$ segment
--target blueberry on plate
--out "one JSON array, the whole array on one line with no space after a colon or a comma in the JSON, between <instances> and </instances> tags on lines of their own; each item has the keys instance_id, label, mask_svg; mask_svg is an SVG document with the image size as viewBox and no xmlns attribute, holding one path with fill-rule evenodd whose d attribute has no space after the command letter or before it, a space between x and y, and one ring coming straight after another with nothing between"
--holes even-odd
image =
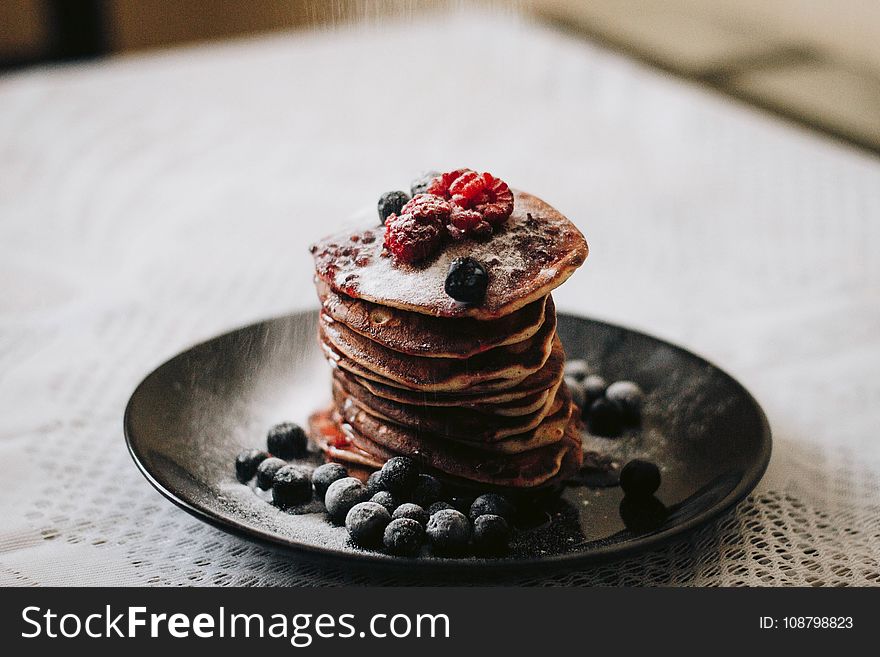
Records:
<instances>
[{"instance_id":1,"label":"blueberry on plate","mask_svg":"<svg viewBox=\"0 0 880 657\"><path fill-rule=\"evenodd\" d=\"M429 505L427 510L429 517L440 511L450 509L455 510L455 508L449 503L445 501L438 501Z\"/></svg>"},{"instance_id":2,"label":"blueberry on plate","mask_svg":"<svg viewBox=\"0 0 880 657\"><path fill-rule=\"evenodd\" d=\"M639 459L635 459L628 462L622 469L619 476L619 483L626 496L635 497L645 497L653 495L659 488L661 481L660 469L653 463Z\"/></svg>"},{"instance_id":3,"label":"blueberry on plate","mask_svg":"<svg viewBox=\"0 0 880 657\"><path fill-rule=\"evenodd\" d=\"M468 515L475 498L473 496L463 495L457 495L449 498L449 502L453 508L466 515Z\"/></svg>"},{"instance_id":4,"label":"blueberry on plate","mask_svg":"<svg viewBox=\"0 0 880 657\"><path fill-rule=\"evenodd\" d=\"M509 546L511 532L507 522L502 516L491 514L481 515L475 519L473 529L473 544L475 552L484 555L499 555L505 553Z\"/></svg>"},{"instance_id":5,"label":"blueberry on plate","mask_svg":"<svg viewBox=\"0 0 880 657\"><path fill-rule=\"evenodd\" d=\"M644 394L641 388L635 383L631 381L617 381L609 385L605 393L606 398L618 405L627 421L633 422L638 420L641 412L644 398Z\"/></svg>"},{"instance_id":6,"label":"blueberry on plate","mask_svg":"<svg viewBox=\"0 0 880 657\"><path fill-rule=\"evenodd\" d=\"M588 409L592 403L604 395L607 387L607 382L601 376L595 375L589 375L583 380L582 385L585 396L585 403L584 408Z\"/></svg>"},{"instance_id":7,"label":"blueberry on plate","mask_svg":"<svg viewBox=\"0 0 880 657\"><path fill-rule=\"evenodd\" d=\"M384 532L391 519L389 512L385 507L377 503L368 501L355 504L347 513L345 519L345 525L350 537L354 543L362 547L375 547L381 545Z\"/></svg>"},{"instance_id":8,"label":"blueberry on plate","mask_svg":"<svg viewBox=\"0 0 880 657\"><path fill-rule=\"evenodd\" d=\"M419 522L422 526L426 526L430 517L427 511L417 504L411 503L404 503L399 506L393 511L392 516L393 519L406 518Z\"/></svg>"},{"instance_id":9,"label":"blueberry on plate","mask_svg":"<svg viewBox=\"0 0 880 657\"><path fill-rule=\"evenodd\" d=\"M502 517L508 522L512 522L516 512L514 505L508 499L501 495L496 493L487 493L476 498L469 509L469 516L472 521L483 515L494 515Z\"/></svg>"},{"instance_id":10,"label":"blueberry on plate","mask_svg":"<svg viewBox=\"0 0 880 657\"><path fill-rule=\"evenodd\" d=\"M320 501L324 501L327 490L332 483L340 479L348 477L348 473L346 468L340 464L336 463L325 463L315 469L312 473L312 482L316 496Z\"/></svg>"},{"instance_id":11,"label":"blueberry on plate","mask_svg":"<svg viewBox=\"0 0 880 657\"><path fill-rule=\"evenodd\" d=\"M267 449L273 456L288 460L306 456L308 439L306 434L302 427L294 423L286 422L275 426L268 432L267 441Z\"/></svg>"},{"instance_id":12,"label":"blueberry on plate","mask_svg":"<svg viewBox=\"0 0 880 657\"><path fill-rule=\"evenodd\" d=\"M423 193L426 193L428 188L435 177L440 176L439 172L431 170L421 173L411 184L411 190L412 196Z\"/></svg>"},{"instance_id":13,"label":"blueberry on plate","mask_svg":"<svg viewBox=\"0 0 880 657\"><path fill-rule=\"evenodd\" d=\"M399 556L412 556L417 554L423 543L425 534L424 527L415 520L408 518L395 518L385 528L383 538L384 546L389 553Z\"/></svg>"},{"instance_id":14,"label":"blueberry on plate","mask_svg":"<svg viewBox=\"0 0 880 657\"><path fill-rule=\"evenodd\" d=\"M372 495L383 490L384 490L379 480L380 474L380 470L376 470L370 474L367 480L366 485L368 492Z\"/></svg>"},{"instance_id":15,"label":"blueberry on plate","mask_svg":"<svg viewBox=\"0 0 880 657\"><path fill-rule=\"evenodd\" d=\"M624 424L623 414L620 408L614 403L604 397L600 397L590 405L587 420L589 430L592 434L611 438L620 436L622 432Z\"/></svg>"},{"instance_id":16,"label":"blueberry on plate","mask_svg":"<svg viewBox=\"0 0 880 657\"><path fill-rule=\"evenodd\" d=\"M273 502L281 508L286 508L309 501L312 497L312 484L308 468L297 465L286 465L276 470L272 483L272 492Z\"/></svg>"},{"instance_id":17,"label":"blueberry on plate","mask_svg":"<svg viewBox=\"0 0 880 657\"><path fill-rule=\"evenodd\" d=\"M445 291L447 295L460 302L476 304L482 302L485 297L488 284L488 274L482 264L471 258L466 257L462 258L455 258L450 265L445 282Z\"/></svg>"},{"instance_id":18,"label":"blueberry on plate","mask_svg":"<svg viewBox=\"0 0 880 657\"><path fill-rule=\"evenodd\" d=\"M402 207L410 200L410 196L405 191L391 191L383 194L378 201L378 213L380 218L380 222L384 224L388 217L392 214L400 214Z\"/></svg>"},{"instance_id":19,"label":"blueberry on plate","mask_svg":"<svg viewBox=\"0 0 880 657\"><path fill-rule=\"evenodd\" d=\"M619 513L626 527L631 531L640 533L654 530L662 526L669 514L669 510L653 495L642 497L625 496L621 501L619 508Z\"/></svg>"},{"instance_id":20,"label":"blueberry on plate","mask_svg":"<svg viewBox=\"0 0 880 657\"><path fill-rule=\"evenodd\" d=\"M266 459L269 458L269 454L263 450L255 449L245 449L238 454L235 464L236 476L239 482L246 483L252 479L256 474L258 466Z\"/></svg>"},{"instance_id":21,"label":"blueberry on plate","mask_svg":"<svg viewBox=\"0 0 880 657\"><path fill-rule=\"evenodd\" d=\"M423 508L427 508L441 499L443 491L443 487L441 482L433 476L426 474L420 474L418 478L417 483L411 495L411 501Z\"/></svg>"},{"instance_id":22,"label":"blueberry on plate","mask_svg":"<svg viewBox=\"0 0 880 657\"><path fill-rule=\"evenodd\" d=\"M335 523L343 524L347 514L356 504L366 501L369 497L366 487L357 478L347 477L333 482L327 489L325 497L325 506L330 517Z\"/></svg>"},{"instance_id":23,"label":"blueberry on plate","mask_svg":"<svg viewBox=\"0 0 880 657\"><path fill-rule=\"evenodd\" d=\"M381 490L387 491L401 499L407 499L414 489L418 482L418 467L414 460L407 457L400 456L389 459L382 467L377 477L377 483Z\"/></svg>"},{"instance_id":24,"label":"blueberry on plate","mask_svg":"<svg viewBox=\"0 0 880 657\"><path fill-rule=\"evenodd\" d=\"M370 498L370 501L380 504L386 508L390 514L397 508L398 504L394 496L389 491L379 491Z\"/></svg>"},{"instance_id":25,"label":"blueberry on plate","mask_svg":"<svg viewBox=\"0 0 880 657\"><path fill-rule=\"evenodd\" d=\"M263 490L268 490L271 488L274 476L279 469L287 465L287 462L282 459L275 457L270 457L263 460L257 468L256 474L258 487Z\"/></svg>"},{"instance_id":26,"label":"blueberry on plate","mask_svg":"<svg viewBox=\"0 0 880 657\"><path fill-rule=\"evenodd\" d=\"M472 533L470 521L463 513L453 509L445 509L436 512L430 517L426 531L427 535L432 546L437 553L451 555L460 554L466 551Z\"/></svg>"},{"instance_id":27,"label":"blueberry on plate","mask_svg":"<svg viewBox=\"0 0 880 657\"><path fill-rule=\"evenodd\" d=\"M578 382L583 382L590 373L590 369L586 361L581 359L576 359L572 360L568 360L565 364L564 372L566 377L569 377Z\"/></svg>"}]
</instances>

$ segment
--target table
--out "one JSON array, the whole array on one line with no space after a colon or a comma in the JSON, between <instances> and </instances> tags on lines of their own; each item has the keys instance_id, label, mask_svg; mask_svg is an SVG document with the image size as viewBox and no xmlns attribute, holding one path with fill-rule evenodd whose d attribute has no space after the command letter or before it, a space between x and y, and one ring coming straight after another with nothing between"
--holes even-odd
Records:
<instances>
[{"instance_id":1,"label":"table","mask_svg":"<svg viewBox=\"0 0 880 657\"><path fill-rule=\"evenodd\" d=\"M423 169L468 166L491 171L553 203L582 227L592 246L587 264L556 294L559 308L629 325L682 344L718 363L747 385L767 410L775 437L772 465L758 489L732 514L684 539L634 558L579 570L502 580L518 584L880 585L880 170L878 160L585 43L510 15L464 11L455 14L268 37L26 72L0 78L0 512L0 583L11 585L265 585L424 582L418 575L356 574L305 563L289 552L249 543L206 526L164 500L137 472L124 447L120 418L129 393L148 371L186 346L233 327L315 305L306 246Z\"/></svg>"}]
</instances>

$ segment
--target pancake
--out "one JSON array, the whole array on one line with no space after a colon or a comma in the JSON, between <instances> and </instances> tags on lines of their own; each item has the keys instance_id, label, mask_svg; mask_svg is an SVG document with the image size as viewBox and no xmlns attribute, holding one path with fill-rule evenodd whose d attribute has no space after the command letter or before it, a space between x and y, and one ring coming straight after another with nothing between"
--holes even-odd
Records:
<instances>
[{"instance_id":1,"label":"pancake","mask_svg":"<svg viewBox=\"0 0 880 657\"><path fill-rule=\"evenodd\" d=\"M516 417L495 417L468 409L427 407L402 404L374 396L359 384L336 377L334 384L334 400L340 408L348 400L376 418L426 433L466 442L491 443L532 430L539 426L545 418L558 412L571 401L568 391L561 384L554 389L541 409L529 415Z\"/></svg>"},{"instance_id":2,"label":"pancake","mask_svg":"<svg viewBox=\"0 0 880 657\"><path fill-rule=\"evenodd\" d=\"M505 387L513 387L527 377L541 369L550 356L556 329L556 313L545 317L544 323L538 333L523 342L493 349L467 359L426 358L402 354L386 348L359 335L344 325L321 313L319 322L321 341L334 351L361 365L372 374L368 379L379 375L411 389L444 392L468 389L479 385Z\"/></svg>"},{"instance_id":3,"label":"pancake","mask_svg":"<svg viewBox=\"0 0 880 657\"><path fill-rule=\"evenodd\" d=\"M524 341L536 334L544 323L545 313L556 313L551 298L540 299L509 315L495 320L479 321L472 318L442 319L376 304L333 292L326 284L319 283L319 295L323 311L335 321L343 324L356 333L389 349L409 355L433 358L468 358L491 349Z\"/></svg>"},{"instance_id":4,"label":"pancake","mask_svg":"<svg viewBox=\"0 0 880 657\"><path fill-rule=\"evenodd\" d=\"M334 410L330 408L313 414L310 419L310 434L322 450L327 461L340 463L347 468L349 475L365 481L372 472L381 467L387 457L395 454L387 450L381 450L384 456L371 454L356 446L346 437L338 423L338 416L333 420ZM562 462L557 473L539 485L524 489L484 482L478 483L446 473L422 464L423 472L434 475L442 480L448 492L460 491L466 493L480 494L492 491L516 496L525 491L531 500L534 493L546 490L551 491L563 485L565 481L574 475L582 464L583 454L580 444L580 436L572 422L567 429L564 439L570 446L563 456Z\"/></svg>"},{"instance_id":5,"label":"pancake","mask_svg":"<svg viewBox=\"0 0 880 657\"><path fill-rule=\"evenodd\" d=\"M376 455L383 461L398 455L409 456L424 466L450 476L489 485L516 488L531 488L545 484L559 474L565 462L581 464L582 459L581 439L577 430L572 430L572 422L564 427L561 439L552 444L516 454L490 453L449 441L438 441L393 427L383 425L376 433L366 434L339 416L341 430L354 446L367 453ZM362 412L355 412L359 416L367 416Z\"/></svg>"},{"instance_id":6,"label":"pancake","mask_svg":"<svg viewBox=\"0 0 880 657\"><path fill-rule=\"evenodd\" d=\"M565 217L545 202L530 194L514 190L514 210L507 222L490 238L484 241L469 239L448 242L434 259L419 265L400 263L383 251L384 228L376 227L356 232L348 231L324 239L311 246L318 278L327 283L334 292L381 305L433 316L449 318L469 317L481 320L491 320L506 316L546 296L565 281L587 258L588 246L581 232ZM485 299L479 304L467 304L456 301L445 293L444 284L452 260L459 257L471 257L482 263L490 274Z\"/></svg>"},{"instance_id":7,"label":"pancake","mask_svg":"<svg viewBox=\"0 0 880 657\"><path fill-rule=\"evenodd\" d=\"M402 403L446 407L465 407L491 411L504 405L514 413L523 406L532 407L528 412L537 411L536 398L542 398L540 404L544 403L549 389L563 379L565 354L560 341L555 337L550 356L544 366L536 373L528 377L512 388L502 389L488 389L479 387L450 393L415 391L404 388L397 383L381 377L334 352L327 345L322 345L339 373L348 378L358 377L358 382L375 395Z\"/></svg>"}]
</instances>

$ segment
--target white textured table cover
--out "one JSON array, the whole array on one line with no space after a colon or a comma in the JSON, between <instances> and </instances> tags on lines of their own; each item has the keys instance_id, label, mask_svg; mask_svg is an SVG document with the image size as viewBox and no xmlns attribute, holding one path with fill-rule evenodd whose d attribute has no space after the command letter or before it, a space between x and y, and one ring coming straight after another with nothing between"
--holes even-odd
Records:
<instances>
[{"instance_id":1,"label":"white textured table cover","mask_svg":"<svg viewBox=\"0 0 880 657\"><path fill-rule=\"evenodd\" d=\"M552 31L489 14L466 14L420 22L281 36L68 67L47 68L0 78L0 542L0 583L11 585L269 585L428 581L412 576L360 575L303 564L293 553L249 543L201 523L162 498L137 472L124 447L121 426L124 404L136 384L153 367L195 341L265 317L315 305L306 246L385 190L405 186L415 171L464 165L496 172L518 187L534 191L572 217L589 237L592 253L586 265L557 295L559 308L627 324L682 344L716 361L750 388L768 412L776 443L765 480L733 515L652 553L581 570L501 580L526 584L855 585L880 583L880 161Z\"/></svg>"}]
</instances>

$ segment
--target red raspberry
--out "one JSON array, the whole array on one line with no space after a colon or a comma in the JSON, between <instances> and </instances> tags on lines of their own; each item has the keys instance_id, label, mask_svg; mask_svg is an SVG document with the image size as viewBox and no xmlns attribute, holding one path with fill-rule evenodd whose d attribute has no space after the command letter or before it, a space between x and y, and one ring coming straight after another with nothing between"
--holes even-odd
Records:
<instances>
[{"instance_id":1,"label":"red raspberry","mask_svg":"<svg viewBox=\"0 0 880 657\"><path fill-rule=\"evenodd\" d=\"M474 210L465 210L457 207L451 214L449 224L447 224L447 230L454 239L460 239L468 235L480 238L489 237L493 231L492 226L484 220L480 213Z\"/></svg>"},{"instance_id":2,"label":"red raspberry","mask_svg":"<svg viewBox=\"0 0 880 657\"><path fill-rule=\"evenodd\" d=\"M476 230L477 235L485 234L486 229L481 223L488 223L490 228L496 228L503 224L513 211L513 195L506 183L486 172L481 174L468 169L460 169L437 176L428 188L428 192L449 200L456 206L464 210L477 212L483 222L475 221L471 215L465 215L451 222L454 227L469 234Z\"/></svg>"},{"instance_id":3,"label":"red raspberry","mask_svg":"<svg viewBox=\"0 0 880 657\"><path fill-rule=\"evenodd\" d=\"M447 201L440 197L432 194L425 193L423 194L418 194L405 204L401 210L401 214L411 214L417 219L428 222L434 222L444 226L453 210L453 206Z\"/></svg>"},{"instance_id":4,"label":"red raspberry","mask_svg":"<svg viewBox=\"0 0 880 657\"><path fill-rule=\"evenodd\" d=\"M397 260L409 263L417 263L430 257L441 247L443 239L442 223L431 220L427 221L421 220L411 214L392 214L386 222L386 226L384 244Z\"/></svg>"}]
</instances>

